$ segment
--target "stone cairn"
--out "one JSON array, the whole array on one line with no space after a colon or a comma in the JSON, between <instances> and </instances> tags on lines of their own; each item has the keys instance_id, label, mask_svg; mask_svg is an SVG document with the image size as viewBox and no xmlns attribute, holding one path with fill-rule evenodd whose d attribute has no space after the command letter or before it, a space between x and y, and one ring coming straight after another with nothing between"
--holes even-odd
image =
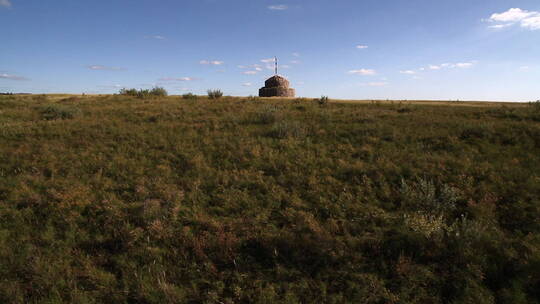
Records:
<instances>
[{"instance_id":1,"label":"stone cairn","mask_svg":"<svg viewBox=\"0 0 540 304\"><path fill-rule=\"evenodd\" d=\"M259 97L295 97L295 91L293 88L289 88L290 85L288 80L283 77L278 75L278 62L276 57L275 60L275 75L271 77L265 81L265 86L259 90Z\"/></svg>"},{"instance_id":2,"label":"stone cairn","mask_svg":"<svg viewBox=\"0 0 540 304\"><path fill-rule=\"evenodd\" d=\"M289 87L289 81L283 77L276 75L271 77L265 81L265 87L262 87L259 91L259 97L295 97L295 89Z\"/></svg>"}]
</instances>

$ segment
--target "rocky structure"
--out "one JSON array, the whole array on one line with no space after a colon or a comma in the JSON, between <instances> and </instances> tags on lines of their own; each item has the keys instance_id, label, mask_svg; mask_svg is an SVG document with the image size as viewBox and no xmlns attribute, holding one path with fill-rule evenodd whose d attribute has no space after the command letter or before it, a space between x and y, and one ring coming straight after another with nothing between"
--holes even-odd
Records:
<instances>
[{"instance_id":1,"label":"rocky structure","mask_svg":"<svg viewBox=\"0 0 540 304\"><path fill-rule=\"evenodd\" d=\"M259 97L295 97L295 91L293 88L289 88L290 85L288 80L283 77L278 75L274 75L265 81L265 86L259 90Z\"/></svg>"}]
</instances>

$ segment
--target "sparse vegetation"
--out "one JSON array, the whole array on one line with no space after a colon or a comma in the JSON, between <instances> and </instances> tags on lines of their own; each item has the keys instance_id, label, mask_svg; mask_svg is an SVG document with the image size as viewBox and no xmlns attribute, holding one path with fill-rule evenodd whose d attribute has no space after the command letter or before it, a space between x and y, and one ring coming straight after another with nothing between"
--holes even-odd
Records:
<instances>
[{"instance_id":1,"label":"sparse vegetation","mask_svg":"<svg viewBox=\"0 0 540 304\"><path fill-rule=\"evenodd\" d=\"M223 96L223 92L220 90L216 89L214 90L208 90L207 92L209 99L218 99L222 97Z\"/></svg>"},{"instance_id":2,"label":"sparse vegetation","mask_svg":"<svg viewBox=\"0 0 540 304\"><path fill-rule=\"evenodd\" d=\"M464 102L450 106L414 105L414 111L399 113L397 109L411 106L383 102L359 104L328 103L323 109L313 102L272 99L254 103L232 97L218 102L202 96L195 102L178 102L178 98L155 98L151 102L127 95L80 97L76 103L66 100L67 96L0 96L0 291L0 303L506 303L540 303L540 126L532 114L533 106L471 107Z\"/></svg>"}]
</instances>

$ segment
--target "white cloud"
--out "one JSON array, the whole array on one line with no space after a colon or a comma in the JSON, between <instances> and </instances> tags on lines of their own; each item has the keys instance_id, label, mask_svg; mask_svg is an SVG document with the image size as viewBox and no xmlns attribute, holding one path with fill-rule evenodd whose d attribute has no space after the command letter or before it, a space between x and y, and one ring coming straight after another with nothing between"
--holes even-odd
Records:
<instances>
[{"instance_id":1,"label":"white cloud","mask_svg":"<svg viewBox=\"0 0 540 304\"><path fill-rule=\"evenodd\" d=\"M521 26L525 28L527 28L531 30L540 30L540 14L537 16L533 17L524 19L521 23Z\"/></svg>"},{"instance_id":2,"label":"white cloud","mask_svg":"<svg viewBox=\"0 0 540 304\"><path fill-rule=\"evenodd\" d=\"M479 62L475 60L474 61L455 63L444 63L437 65L430 65L427 67L423 67L419 69L419 71L434 70L448 69L459 68L465 69L466 68L470 68Z\"/></svg>"},{"instance_id":3,"label":"white cloud","mask_svg":"<svg viewBox=\"0 0 540 304\"><path fill-rule=\"evenodd\" d=\"M12 6L11 2L9 1L11 0L0 0L0 6L7 7L8 7L8 8Z\"/></svg>"},{"instance_id":4,"label":"white cloud","mask_svg":"<svg viewBox=\"0 0 540 304\"><path fill-rule=\"evenodd\" d=\"M357 45L356 48L359 49L366 49L369 47L365 45Z\"/></svg>"},{"instance_id":5,"label":"white cloud","mask_svg":"<svg viewBox=\"0 0 540 304\"><path fill-rule=\"evenodd\" d=\"M502 13L493 13L489 19L490 21L503 22L517 22L536 14L538 13L536 12L531 12L517 8L512 8L507 11Z\"/></svg>"},{"instance_id":6,"label":"white cloud","mask_svg":"<svg viewBox=\"0 0 540 304\"><path fill-rule=\"evenodd\" d=\"M221 65L225 63L223 61L215 60L201 60L199 63L203 65Z\"/></svg>"},{"instance_id":7,"label":"white cloud","mask_svg":"<svg viewBox=\"0 0 540 304\"><path fill-rule=\"evenodd\" d=\"M293 64L299 64L302 63L298 60L291 60L290 63Z\"/></svg>"},{"instance_id":8,"label":"white cloud","mask_svg":"<svg viewBox=\"0 0 540 304\"><path fill-rule=\"evenodd\" d=\"M416 74L416 72L412 70L407 70L403 71L400 71L401 74L406 74L411 75Z\"/></svg>"},{"instance_id":9,"label":"white cloud","mask_svg":"<svg viewBox=\"0 0 540 304\"><path fill-rule=\"evenodd\" d=\"M463 63L457 63L456 62L455 67L460 68L469 68L473 66L474 64L474 62L465 62Z\"/></svg>"},{"instance_id":10,"label":"white cloud","mask_svg":"<svg viewBox=\"0 0 540 304\"><path fill-rule=\"evenodd\" d=\"M281 4L279 5L272 5L268 6L268 9L273 10L287 10L289 6Z\"/></svg>"},{"instance_id":11,"label":"white cloud","mask_svg":"<svg viewBox=\"0 0 540 304\"><path fill-rule=\"evenodd\" d=\"M291 54L295 57L300 57L300 54L297 52L295 52Z\"/></svg>"},{"instance_id":12,"label":"white cloud","mask_svg":"<svg viewBox=\"0 0 540 304\"><path fill-rule=\"evenodd\" d=\"M510 23L506 23L508 24L499 24L488 26L488 28L495 29L500 29L508 27L514 24Z\"/></svg>"},{"instance_id":13,"label":"white cloud","mask_svg":"<svg viewBox=\"0 0 540 304\"><path fill-rule=\"evenodd\" d=\"M247 86L252 86L252 83L248 82L246 82L241 85L244 86L249 87Z\"/></svg>"},{"instance_id":14,"label":"white cloud","mask_svg":"<svg viewBox=\"0 0 540 304\"><path fill-rule=\"evenodd\" d=\"M494 29L500 29L508 27L519 23L521 27L526 29L533 30L540 30L540 12L536 11L531 11L523 10L519 8L512 8L502 13L498 13L492 14L490 18L485 21L489 21L487 22L498 23L487 27Z\"/></svg>"},{"instance_id":15,"label":"white cloud","mask_svg":"<svg viewBox=\"0 0 540 304\"><path fill-rule=\"evenodd\" d=\"M18 80L29 80L26 78L21 76L10 74L4 73L0 73L0 79Z\"/></svg>"},{"instance_id":16,"label":"white cloud","mask_svg":"<svg viewBox=\"0 0 540 304\"><path fill-rule=\"evenodd\" d=\"M196 79L192 77L181 77L177 78L171 77L162 77L164 78L160 78L159 81L192 81Z\"/></svg>"},{"instance_id":17,"label":"white cloud","mask_svg":"<svg viewBox=\"0 0 540 304\"><path fill-rule=\"evenodd\" d=\"M112 67L100 65L91 65L86 67L91 70L107 70L111 71L124 70L123 68L117 67Z\"/></svg>"},{"instance_id":18,"label":"white cloud","mask_svg":"<svg viewBox=\"0 0 540 304\"><path fill-rule=\"evenodd\" d=\"M530 67L528 66L521 66L520 68L519 66L519 71L524 72L526 72L530 70Z\"/></svg>"},{"instance_id":19,"label":"white cloud","mask_svg":"<svg viewBox=\"0 0 540 304\"><path fill-rule=\"evenodd\" d=\"M268 58L266 59L259 60L262 62L265 63L271 63L275 62L275 58Z\"/></svg>"},{"instance_id":20,"label":"white cloud","mask_svg":"<svg viewBox=\"0 0 540 304\"><path fill-rule=\"evenodd\" d=\"M243 74L248 75L253 75L257 74L257 71L244 71Z\"/></svg>"},{"instance_id":21,"label":"white cloud","mask_svg":"<svg viewBox=\"0 0 540 304\"><path fill-rule=\"evenodd\" d=\"M359 85L365 86L376 87L380 87L388 85L388 83L386 82L369 82L367 83L362 83Z\"/></svg>"},{"instance_id":22,"label":"white cloud","mask_svg":"<svg viewBox=\"0 0 540 304\"><path fill-rule=\"evenodd\" d=\"M368 76L366 75L375 75L376 73L376 71L372 69L361 69L357 70L352 70L347 73L351 74L355 74Z\"/></svg>"}]
</instances>

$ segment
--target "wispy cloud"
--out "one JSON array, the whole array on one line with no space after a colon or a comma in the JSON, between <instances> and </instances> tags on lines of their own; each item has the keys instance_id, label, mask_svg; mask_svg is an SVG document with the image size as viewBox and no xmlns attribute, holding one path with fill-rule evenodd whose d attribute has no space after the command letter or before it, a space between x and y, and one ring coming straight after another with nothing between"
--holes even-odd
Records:
<instances>
[{"instance_id":1,"label":"wispy cloud","mask_svg":"<svg viewBox=\"0 0 540 304\"><path fill-rule=\"evenodd\" d=\"M248 82L246 82L241 85L247 87L252 86L252 83Z\"/></svg>"},{"instance_id":2,"label":"wispy cloud","mask_svg":"<svg viewBox=\"0 0 540 304\"><path fill-rule=\"evenodd\" d=\"M17 80L21 81L24 80L29 80L28 78L21 76L10 74L4 73L0 73L0 79Z\"/></svg>"},{"instance_id":3,"label":"wispy cloud","mask_svg":"<svg viewBox=\"0 0 540 304\"><path fill-rule=\"evenodd\" d=\"M359 85L363 86L378 87L387 86L388 84L388 82L370 82L366 83L362 83Z\"/></svg>"},{"instance_id":4,"label":"wispy cloud","mask_svg":"<svg viewBox=\"0 0 540 304\"><path fill-rule=\"evenodd\" d=\"M223 65L224 63L223 61L215 60L201 60L199 63L202 65Z\"/></svg>"},{"instance_id":5,"label":"wispy cloud","mask_svg":"<svg viewBox=\"0 0 540 304\"><path fill-rule=\"evenodd\" d=\"M403 70L405 71L400 71L401 74L413 75L416 74L416 71L410 70Z\"/></svg>"},{"instance_id":6,"label":"wispy cloud","mask_svg":"<svg viewBox=\"0 0 540 304\"><path fill-rule=\"evenodd\" d=\"M296 52L295 52L291 54L295 57L300 57L300 53Z\"/></svg>"},{"instance_id":7,"label":"wispy cloud","mask_svg":"<svg viewBox=\"0 0 540 304\"><path fill-rule=\"evenodd\" d=\"M0 0L0 6L3 7L8 7L8 8L12 6L11 2L9 1L11 0Z\"/></svg>"},{"instance_id":8,"label":"wispy cloud","mask_svg":"<svg viewBox=\"0 0 540 304\"><path fill-rule=\"evenodd\" d=\"M105 88L110 88L117 89L124 88L125 86L117 84L112 84L114 85L98 85L98 87Z\"/></svg>"},{"instance_id":9,"label":"wispy cloud","mask_svg":"<svg viewBox=\"0 0 540 304\"><path fill-rule=\"evenodd\" d=\"M364 76L375 75L376 73L376 71L372 69L361 69L357 70L352 70L347 73L351 74L364 75Z\"/></svg>"},{"instance_id":10,"label":"wispy cloud","mask_svg":"<svg viewBox=\"0 0 540 304\"><path fill-rule=\"evenodd\" d=\"M244 73L242 74L249 75L256 75L257 73L257 71L245 71L241 73Z\"/></svg>"},{"instance_id":11,"label":"wispy cloud","mask_svg":"<svg viewBox=\"0 0 540 304\"><path fill-rule=\"evenodd\" d=\"M530 70L530 67L528 66L520 66L518 70L522 72L526 72Z\"/></svg>"},{"instance_id":12,"label":"wispy cloud","mask_svg":"<svg viewBox=\"0 0 540 304\"><path fill-rule=\"evenodd\" d=\"M279 5L272 5L268 6L268 9L271 10L287 10L289 6L281 4Z\"/></svg>"},{"instance_id":13,"label":"wispy cloud","mask_svg":"<svg viewBox=\"0 0 540 304\"><path fill-rule=\"evenodd\" d=\"M197 78L189 77L177 77L179 78L171 77L162 77L164 78L160 78L159 81L192 81L196 79Z\"/></svg>"},{"instance_id":14,"label":"wispy cloud","mask_svg":"<svg viewBox=\"0 0 540 304\"><path fill-rule=\"evenodd\" d=\"M113 71L124 70L124 68L116 67L112 67L100 65L91 65L86 67L91 70L106 70Z\"/></svg>"},{"instance_id":15,"label":"wispy cloud","mask_svg":"<svg viewBox=\"0 0 540 304\"><path fill-rule=\"evenodd\" d=\"M512 25L519 24L523 28L531 30L540 30L540 12L536 11L529 11L518 8L513 8L501 13L494 13L485 21L493 23L498 23L487 27L494 29L500 29L512 26Z\"/></svg>"},{"instance_id":16,"label":"wispy cloud","mask_svg":"<svg viewBox=\"0 0 540 304\"><path fill-rule=\"evenodd\" d=\"M275 58L268 58L266 59L259 60L262 62L265 63L271 63L275 62Z\"/></svg>"},{"instance_id":17,"label":"wispy cloud","mask_svg":"<svg viewBox=\"0 0 540 304\"><path fill-rule=\"evenodd\" d=\"M166 38L166 37L159 35L148 35L150 36L145 36L146 39L152 39L161 40L165 40Z\"/></svg>"},{"instance_id":18,"label":"wispy cloud","mask_svg":"<svg viewBox=\"0 0 540 304\"><path fill-rule=\"evenodd\" d=\"M366 45L357 45L356 48L359 49L366 49L369 47Z\"/></svg>"},{"instance_id":19,"label":"wispy cloud","mask_svg":"<svg viewBox=\"0 0 540 304\"><path fill-rule=\"evenodd\" d=\"M237 67L241 69L253 69L257 71L262 71L261 65L257 64L252 64L254 65L238 65Z\"/></svg>"},{"instance_id":20,"label":"wispy cloud","mask_svg":"<svg viewBox=\"0 0 540 304\"><path fill-rule=\"evenodd\" d=\"M463 69L471 68L472 67L478 63L479 62L475 60L473 61L466 62L450 63L444 63L436 65L428 65L430 66L420 68L419 71L433 70L452 69L456 68Z\"/></svg>"},{"instance_id":21,"label":"wispy cloud","mask_svg":"<svg viewBox=\"0 0 540 304\"><path fill-rule=\"evenodd\" d=\"M293 64L299 64L302 62L298 60L291 60L290 63Z\"/></svg>"}]
</instances>

